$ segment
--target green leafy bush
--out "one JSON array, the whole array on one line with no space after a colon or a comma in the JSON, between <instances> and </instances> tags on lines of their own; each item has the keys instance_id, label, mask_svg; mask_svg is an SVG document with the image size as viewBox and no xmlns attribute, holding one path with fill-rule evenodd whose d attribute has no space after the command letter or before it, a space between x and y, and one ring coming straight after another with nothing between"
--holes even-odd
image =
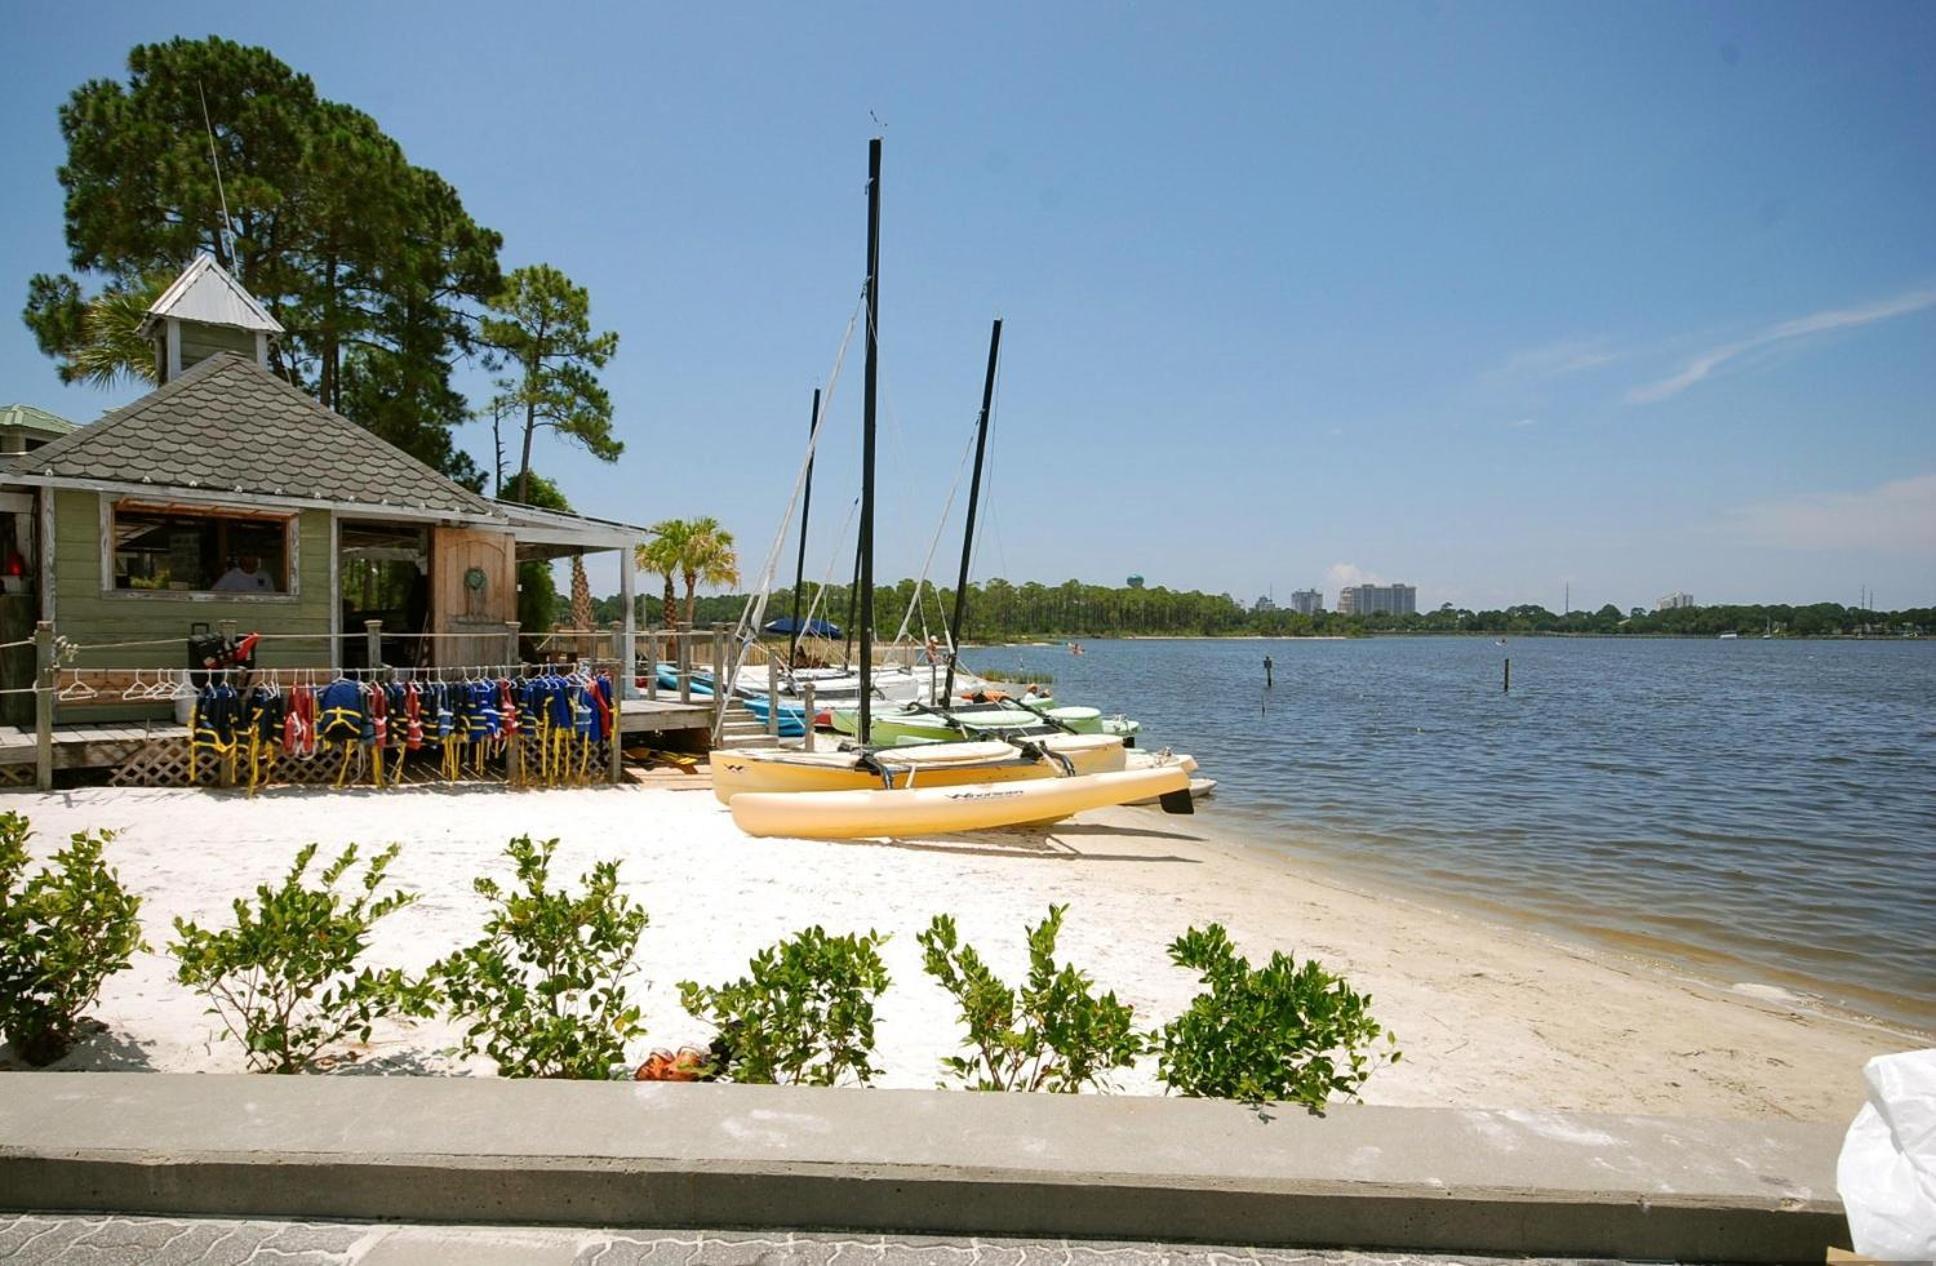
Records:
<instances>
[{"instance_id":1,"label":"green leafy bush","mask_svg":"<svg viewBox=\"0 0 1936 1266\"><path fill-rule=\"evenodd\" d=\"M759 953L750 961L750 975L723 987L702 987L690 981L680 983L682 1003L692 1015L710 1021L720 1031L713 1047L713 1068L732 1080L741 1082L837 1085L848 1074L863 1086L879 1073L871 1062L874 1044L874 1001L889 983L888 972L876 949L888 939L879 933L833 937L816 925Z\"/></svg>"},{"instance_id":2,"label":"green leafy bush","mask_svg":"<svg viewBox=\"0 0 1936 1266\"><path fill-rule=\"evenodd\" d=\"M258 885L253 906L241 897L233 901L234 926L212 931L180 917L173 921L179 940L169 947L178 962L177 981L206 996L231 1037L243 1044L251 1071L293 1074L316 1068L325 1049L348 1038L367 1041L375 1020L394 1015L422 1017L432 1014L435 992L425 980L412 981L399 969L358 968L376 922L419 899L407 890L375 895L401 846L393 844L370 860L360 880L345 894L336 886L357 862L358 850L353 843L321 872L318 887L304 885L317 844L303 846L280 886Z\"/></svg>"},{"instance_id":3,"label":"green leafy bush","mask_svg":"<svg viewBox=\"0 0 1936 1266\"><path fill-rule=\"evenodd\" d=\"M1270 1101L1296 1102L1319 1114L1333 1094L1353 1096L1381 1062L1399 1062L1394 1038L1370 1017L1370 996L1359 994L1312 959L1300 965L1279 951L1259 970L1235 951L1223 926L1214 924L1204 929L1192 928L1168 948L1174 962L1199 973L1206 987L1183 1014L1160 1031L1159 1076L1173 1090L1184 1095L1238 1099L1255 1104ZM1382 1036L1390 1055L1371 1053Z\"/></svg>"},{"instance_id":4,"label":"green leafy bush","mask_svg":"<svg viewBox=\"0 0 1936 1266\"><path fill-rule=\"evenodd\" d=\"M1106 1090L1109 1072L1128 1066L1146 1049L1148 1039L1134 1028L1134 1011L1111 993L1096 998L1090 977L1071 965L1056 966L1053 953L1067 906L1051 905L1047 918L1028 933L1030 967L1026 983L1017 991L993 975L972 946L960 945L953 918L940 914L917 939L924 950L924 967L957 1001L972 1055L947 1058L943 1066L976 1090L1076 1092L1086 1087Z\"/></svg>"},{"instance_id":5,"label":"green leafy bush","mask_svg":"<svg viewBox=\"0 0 1936 1266\"><path fill-rule=\"evenodd\" d=\"M102 859L104 845L113 839L113 832L74 833L68 847L54 855L51 865L28 878L26 844L32 833L28 819L16 812L0 813L0 1027L27 1064L40 1066L60 1058L72 1046L82 1014L94 1002L106 977L129 967L133 952L143 948L138 917L140 899L126 892Z\"/></svg>"},{"instance_id":6,"label":"green leafy bush","mask_svg":"<svg viewBox=\"0 0 1936 1266\"><path fill-rule=\"evenodd\" d=\"M640 1009L629 1002L624 980L635 972L633 957L649 917L643 908L618 892L618 863L600 862L580 878L581 893L546 888L557 839L538 842L522 835L509 841L507 852L516 867L516 885L508 890L486 876L473 885L493 906L480 941L442 961L433 971L443 984L452 1019L471 1021L461 1044L465 1054L487 1053L503 1076L604 1079L622 1073L626 1041L641 1035Z\"/></svg>"}]
</instances>

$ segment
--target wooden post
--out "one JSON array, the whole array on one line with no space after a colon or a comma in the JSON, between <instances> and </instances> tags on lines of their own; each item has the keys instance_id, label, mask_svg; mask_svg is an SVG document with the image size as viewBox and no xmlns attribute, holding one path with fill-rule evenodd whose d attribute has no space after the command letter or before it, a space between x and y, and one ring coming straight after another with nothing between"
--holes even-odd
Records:
<instances>
[{"instance_id":1,"label":"wooden post","mask_svg":"<svg viewBox=\"0 0 1936 1266\"><path fill-rule=\"evenodd\" d=\"M1263 661L1266 677L1266 685L1267 689L1274 687L1274 664L1273 659L1270 655L1266 655Z\"/></svg>"},{"instance_id":2,"label":"wooden post","mask_svg":"<svg viewBox=\"0 0 1936 1266\"><path fill-rule=\"evenodd\" d=\"M803 739L803 750L810 752L815 750L816 735L815 726L816 709L815 700L815 685L809 680L803 683L801 695L805 728Z\"/></svg>"},{"instance_id":3,"label":"wooden post","mask_svg":"<svg viewBox=\"0 0 1936 1266\"><path fill-rule=\"evenodd\" d=\"M769 707L767 722L767 731L770 738L778 739L780 732L780 719L777 662L769 652L767 663L767 699Z\"/></svg>"},{"instance_id":4,"label":"wooden post","mask_svg":"<svg viewBox=\"0 0 1936 1266\"><path fill-rule=\"evenodd\" d=\"M381 619L366 619L365 624L367 666L371 670L372 680L376 680L376 671L382 667L381 633L382 623Z\"/></svg>"},{"instance_id":5,"label":"wooden post","mask_svg":"<svg viewBox=\"0 0 1936 1266\"><path fill-rule=\"evenodd\" d=\"M1509 693L1511 685L1511 665L1510 656L1504 659L1503 670L1503 692Z\"/></svg>"},{"instance_id":6,"label":"wooden post","mask_svg":"<svg viewBox=\"0 0 1936 1266\"><path fill-rule=\"evenodd\" d=\"M654 629L647 632L646 669L646 699L656 701L658 697L658 667L660 660L660 649L658 631Z\"/></svg>"},{"instance_id":7,"label":"wooden post","mask_svg":"<svg viewBox=\"0 0 1936 1266\"><path fill-rule=\"evenodd\" d=\"M690 628L680 629L675 627L676 650L674 658L679 695L679 701L682 705L691 703L691 671L692 657Z\"/></svg>"},{"instance_id":8,"label":"wooden post","mask_svg":"<svg viewBox=\"0 0 1936 1266\"><path fill-rule=\"evenodd\" d=\"M520 650L521 624L517 621L507 621L506 626L506 649L504 663L507 668L515 670L521 666Z\"/></svg>"},{"instance_id":9,"label":"wooden post","mask_svg":"<svg viewBox=\"0 0 1936 1266\"><path fill-rule=\"evenodd\" d=\"M54 626L51 620L39 620L36 625L35 639L37 664L35 701L36 709L36 777L38 790L45 792L53 789L53 731L56 673L54 654Z\"/></svg>"}]
</instances>

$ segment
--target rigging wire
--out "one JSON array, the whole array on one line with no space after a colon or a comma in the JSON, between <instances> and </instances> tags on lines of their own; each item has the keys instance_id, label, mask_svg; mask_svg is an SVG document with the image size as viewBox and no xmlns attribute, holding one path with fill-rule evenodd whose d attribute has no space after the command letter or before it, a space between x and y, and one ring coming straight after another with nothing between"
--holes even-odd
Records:
<instances>
[{"instance_id":1,"label":"rigging wire","mask_svg":"<svg viewBox=\"0 0 1936 1266\"><path fill-rule=\"evenodd\" d=\"M816 450L839 383L840 374L865 302L864 286L838 348L823 396L823 403L767 556L760 573L756 600L744 607L733 638L742 647L734 665L734 674L724 680L728 685L734 679L745 658L749 627L755 631L763 624L769 594L792 524L794 509L801 497L807 470Z\"/></svg>"}]
</instances>

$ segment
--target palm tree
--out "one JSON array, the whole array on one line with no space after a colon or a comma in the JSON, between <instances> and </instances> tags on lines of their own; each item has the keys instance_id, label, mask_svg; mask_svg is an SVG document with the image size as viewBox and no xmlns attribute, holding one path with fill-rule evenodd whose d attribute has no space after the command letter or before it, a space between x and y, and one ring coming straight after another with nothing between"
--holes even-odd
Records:
<instances>
[{"instance_id":1,"label":"palm tree","mask_svg":"<svg viewBox=\"0 0 1936 1266\"><path fill-rule=\"evenodd\" d=\"M735 586L740 580L734 535L720 525L716 518L707 516L687 522L688 536L681 561L681 569L686 589L685 621L689 626L694 620L697 584L701 582L715 586Z\"/></svg>"},{"instance_id":2,"label":"palm tree","mask_svg":"<svg viewBox=\"0 0 1936 1266\"><path fill-rule=\"evenodd\" d=\"M80 341L68 352L68 364L59 371L64 381L77 381L100 387L112 387L124 380L151 385L157 378L155 346L138 330L149 309L171 282L170 276L157 275L124 288L110 287L87 303L81 318Z\"/></svg>"},{"instance_id":3,"label":"palm tree","mask_svg":"<svg viewBox=\"0 0 1936 1266\"><path fill-rule=\"evenodd\" d=\"M670 628L676 620L675 579L681 572L690 536L690 525L684 520L667 518L649 527L653 539L637 548L636 563L639 570L661 575L664 581L661 622Z\"/></svg>"}]
</instances>

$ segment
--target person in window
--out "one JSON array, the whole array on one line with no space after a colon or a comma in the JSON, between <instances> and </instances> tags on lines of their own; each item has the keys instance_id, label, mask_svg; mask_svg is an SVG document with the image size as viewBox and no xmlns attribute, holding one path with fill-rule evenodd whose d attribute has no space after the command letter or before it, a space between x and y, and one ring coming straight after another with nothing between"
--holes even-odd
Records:
<instances>
[{"instance_id":1,"label":"person in window","mask_svg":"<svg viewBox=\"0 0 1936 1266\"><path fill-rule=\"evenodd\" d=\"M219 578L213 587L216 592L269 593L275 592L274 580L261 568L259 557L249 554L239 555L235 565Z\"/></svg>"}]
</instances>

